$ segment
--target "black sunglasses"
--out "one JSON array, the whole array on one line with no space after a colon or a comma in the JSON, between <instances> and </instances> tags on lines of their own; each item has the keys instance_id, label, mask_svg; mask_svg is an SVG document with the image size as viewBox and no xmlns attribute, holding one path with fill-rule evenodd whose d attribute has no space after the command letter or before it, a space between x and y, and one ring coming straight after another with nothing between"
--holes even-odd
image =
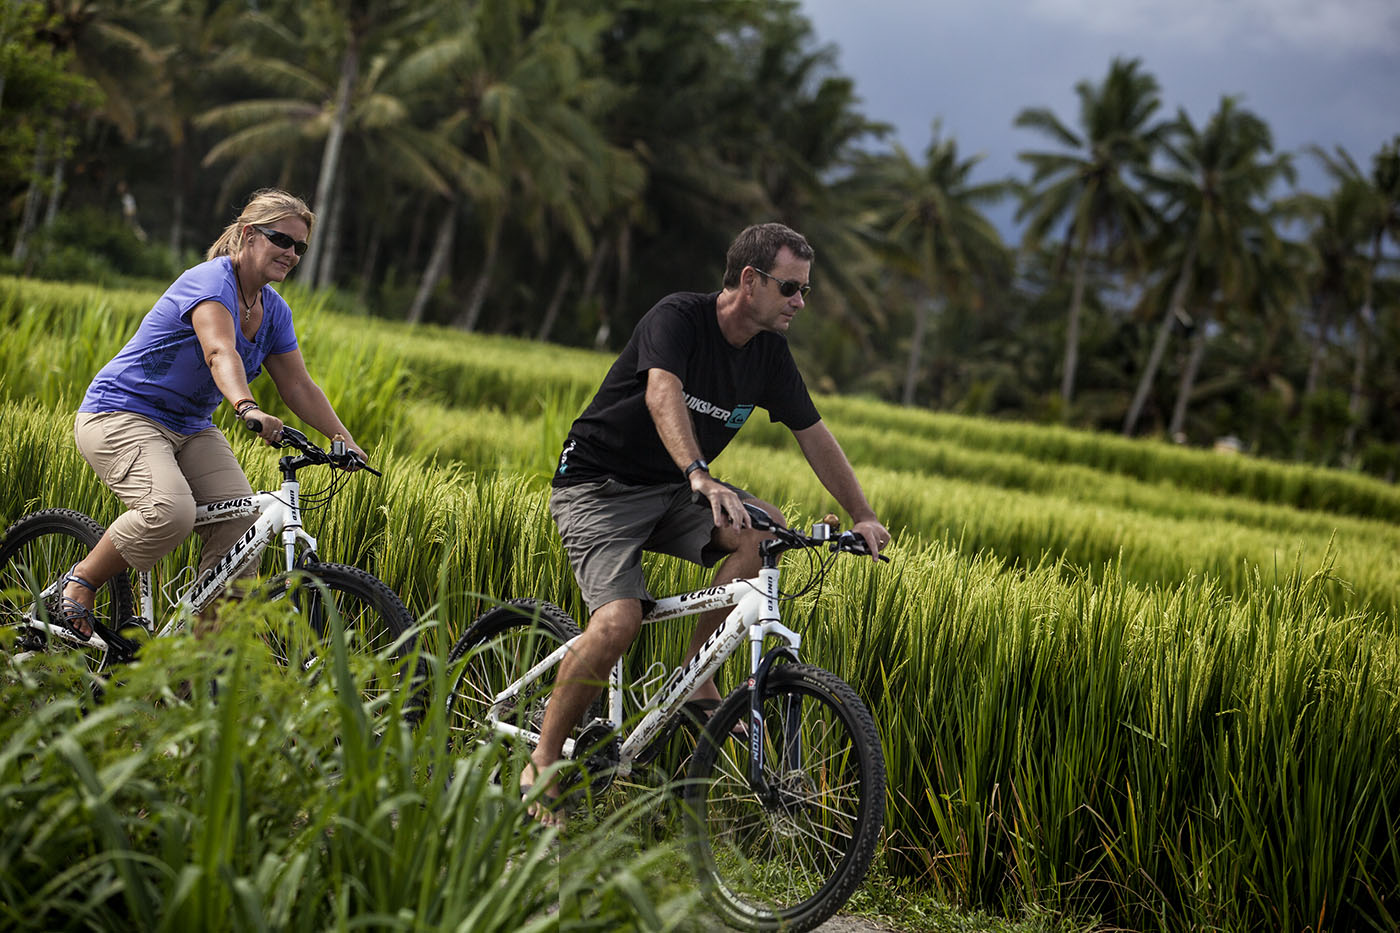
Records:
<instances>
[{"instance_id":1,"label":"black sunglasses","mask_svg":"<svg viewBox=\"0 0 1400 933\"><path fill-rule=\"evenodd\" d=\"M777 285L780 294L784 297L791 297L798 292L805 298L811 290L811 284L800 284L796 281L781 279L755 267L751 267L757 272L766 278L773 280Z\"/></svg>"},{"instance_id":2,"label":"black sunglasses","mask_svg":"<svg viewBox=\"0 0 1400 933\"><path fill-rule=\"evenodd\" d=\"M253 224L253 228L263 235L275 246L281 249L292 248L298 257L302 256L308 248L307 242L294 240L290 235L264 226Z\"/></svg>"}]
</instances>

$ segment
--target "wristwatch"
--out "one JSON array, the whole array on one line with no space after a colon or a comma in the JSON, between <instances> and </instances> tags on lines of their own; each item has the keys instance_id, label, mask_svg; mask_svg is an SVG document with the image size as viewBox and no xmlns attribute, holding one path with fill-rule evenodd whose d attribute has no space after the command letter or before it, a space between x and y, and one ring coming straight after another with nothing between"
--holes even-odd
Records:
<instances>
[{"instance_id":1,"label":"wristwatch","mask_svg":"<svg viewBox=\"0 0 1400 933\"><path fill-rule=\"evenodd\" d=\"M696 470L704 471L708 474L710 472L709 465L705 459L697 459L685 468L684 474L686 479Z\"/></svg>"}]
</instances>

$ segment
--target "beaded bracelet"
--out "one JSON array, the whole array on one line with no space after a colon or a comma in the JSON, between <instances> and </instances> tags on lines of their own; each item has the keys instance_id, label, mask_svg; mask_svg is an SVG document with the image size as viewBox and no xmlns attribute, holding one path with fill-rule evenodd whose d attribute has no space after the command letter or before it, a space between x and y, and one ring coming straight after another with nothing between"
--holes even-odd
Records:
<instances>
[{"instance_id":1,"label":"beaded bracelet","mask_svg":"<svg viewBox=\"0 0 1400 933\"><path fill-rule=\"evenodd\" d=\"M243 417L246 412L258 408L256 401L250 398L245 398L237 402L235 406L235 412L238 417Z\"/></svg>"}]
</instances>

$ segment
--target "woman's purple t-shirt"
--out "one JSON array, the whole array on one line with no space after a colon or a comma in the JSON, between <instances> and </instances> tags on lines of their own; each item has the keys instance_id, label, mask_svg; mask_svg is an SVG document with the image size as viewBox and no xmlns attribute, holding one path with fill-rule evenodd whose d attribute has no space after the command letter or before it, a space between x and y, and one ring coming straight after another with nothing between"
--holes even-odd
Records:
<instances>
[{"instance_id":1,"label":"woman's purple t-shirt","mask_svg":"<svg viewBox=\"0 0 1400 933\"><path fill-rule=\"evenodd\" d=\"M190 320L193 308L206 301L218 301L228 310L240 307L234 273L229 258L219 257L186 270L166 291L142 320L136 333L111 362L102 368L91 383L78 411L90 413L120 411L137 413L151 418L180 434L192 434L212 426L212 414L222 399ZM267 355L289 352L297 348L290 308L275 290L265 285L262 290L263 320L253 340L248 340L239 328L236 311L227 312L234 318L237 348L250 383L259 373Z\"/></svg>"}]
</instances>

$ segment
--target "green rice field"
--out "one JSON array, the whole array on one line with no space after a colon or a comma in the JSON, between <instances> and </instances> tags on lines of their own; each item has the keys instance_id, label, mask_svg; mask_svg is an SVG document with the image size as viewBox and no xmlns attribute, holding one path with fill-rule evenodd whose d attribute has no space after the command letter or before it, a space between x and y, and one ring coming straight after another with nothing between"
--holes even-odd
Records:
<instances>
[{"instance_id":1,"label":"green rice field","mask_svg":"<svg viewBox=\"0 0 1400 933\"><path fill-rule=\"evenodd\" d=\"M1120 930L1387 930L1400 921L1400 638L1400 489L1360 475L1052 428L945 415L854 398L816 399L894 539L889 565L839 561L818 600L804 595L789 612L803 633L803 657L850 681L876 714L890 773L879 877L965 911L1016 916L1030 910ZM366 567L402 596L437 654L494 599L538 595L582 620L584 611L545 506L549 474L570 421L596 388L612 357L586 351L349 316L292 291L301 346L310 369L385 478L358 479L308 526L329 544L322 558ZM91 376L123 344L156 294L0 278L0 519L5 525L33 508L66 505L108 522L119 508L73 448L72 414ZM836 510L784 429L758 418L715 464L716 475L779 505L799 525ZM234 430L230 412L219 414L256 488L276 484L274 455ZM630 659L679 658L688 632L658 625L640 639ZM705 584L702 570L659 558L648 566L654 593ZM447 805L418 772L399 772L393 787L431 812ZM276 886L290 925L327 923L289 892ZM662 885L657 918L684 913L683 896ZM627 869L639 878L667 875L661 864L632 853ZM640 910L628 891L605 893L602 910ZM265 377L252 386L264 408L286 415ZM364 806L345 797L299 818L335 820L335 806ZM798 589L804 567L794 560L784 588ZM13 780L13 762L0 756L0 783ZM280 885L301 883L266 867ZM212 893L199 909L224 909Z\"/></svg>"}]
</instances>

